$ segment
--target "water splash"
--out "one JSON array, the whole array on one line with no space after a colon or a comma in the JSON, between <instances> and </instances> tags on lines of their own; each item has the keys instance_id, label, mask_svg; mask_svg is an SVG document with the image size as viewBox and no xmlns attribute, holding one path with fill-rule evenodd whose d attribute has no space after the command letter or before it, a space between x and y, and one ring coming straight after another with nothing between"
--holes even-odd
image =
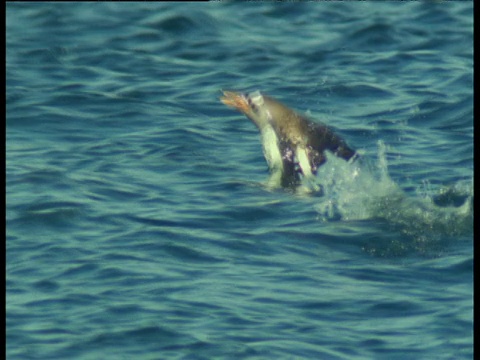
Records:
<instances>
[{"instance_id":1,"label":"water splash","mask_svg":"<svg viewBox=\"0 0 480 360\"><path fill-rule=\"evenodd\" d=\"M385 143L378 141L378 159L374 164L363 157L353 163L348 163L332 155L327 154L328 162L319 169L318 179L322 186L324 196L318 198L319 202L315 206L321 220L327 221L338 220L352 220L381 219L387 223L390 229L394 229L417 240L437 238L441 236L453 236L471 233L473 226L473 211L472 207L473 193L473 186L459 183L436 194L432 190L428 182L424 182L424 190L423 195L409 196L389 177Z\"/></svg>"}]
</instances>

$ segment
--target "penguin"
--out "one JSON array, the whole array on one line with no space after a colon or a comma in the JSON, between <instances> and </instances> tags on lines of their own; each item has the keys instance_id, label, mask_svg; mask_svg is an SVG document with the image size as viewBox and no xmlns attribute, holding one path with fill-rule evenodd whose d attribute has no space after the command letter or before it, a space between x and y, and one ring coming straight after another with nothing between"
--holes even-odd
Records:
<instances>
[{"instance_id":1,"label":"penguin","mask_svg":"<svg viewBox=\"0 0 480 360\"><path fill-rule=\"evenodd\" d=\"M242 93L231 91L222 91L224 95L220 99L222 103L237 110L242 113L254 123L260 132L264 155L268 165L271 175L269 183L291 188L297 187L304 178L312 185L318 169L326 160L324 152L327 150L347 161L356 157L356 151L349 147L343 139L337 135L326 124L314 122L270 97L262 94L259 90L249 93Z\"/></svg>"}]
</instances>

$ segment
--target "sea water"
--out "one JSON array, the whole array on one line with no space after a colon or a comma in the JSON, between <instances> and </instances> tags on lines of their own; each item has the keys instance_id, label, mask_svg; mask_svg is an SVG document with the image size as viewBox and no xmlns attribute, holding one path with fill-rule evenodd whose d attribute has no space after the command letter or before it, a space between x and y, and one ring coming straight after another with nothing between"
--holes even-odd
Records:
<instances>
[{"instance_id":1,"label":"sea water","mask_svg":"<svg viewBox=\"0 0 480 360\"><path fill-rule=\"evenodd\" d=\"M471 359L473 355L473 230L473 2L459 2L171 3L7 3L6 14L6 354L8 359ZM361 157L349 163L330 154L316 177L321 192L304 193L268 188L268 172L257 129L251 122L219 101L222 89L245 91L259 90L334 128Z\"/></svg>"}]
</instances>

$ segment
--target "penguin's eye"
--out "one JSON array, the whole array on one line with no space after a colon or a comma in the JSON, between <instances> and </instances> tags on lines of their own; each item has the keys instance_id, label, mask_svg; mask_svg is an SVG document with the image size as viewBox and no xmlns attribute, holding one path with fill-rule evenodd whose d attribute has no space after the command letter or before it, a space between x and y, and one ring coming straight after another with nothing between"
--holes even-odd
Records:
<instances>
[{"instance_id":1,"label":"penguin's eye","mask_svg":"<svg viewBox=\"0 0 480 360\"><path fill-rule=\"evenodd\" d=\"M257 112L258 108L257 108L256 104L253 103L251 98L249 97L247 97L247 100L248 104L253 111L256 112Z\"/></svg>"}]
</instances>

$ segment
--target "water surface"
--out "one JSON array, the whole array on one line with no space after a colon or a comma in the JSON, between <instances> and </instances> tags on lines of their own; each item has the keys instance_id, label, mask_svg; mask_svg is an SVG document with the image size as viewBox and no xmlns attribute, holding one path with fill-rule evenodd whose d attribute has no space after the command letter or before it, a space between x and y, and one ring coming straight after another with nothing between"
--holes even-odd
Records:
<instances>
[{"instance_id":1,"label":"water surface","mask_svg":"<svg viewBox=\"0 0 480 360\"><path fill-rule=\"evenodd\" d=\"M472 247L473 147L473 2L341 3L105 3L8 3L6 25L6 137L6 261L7 359L471 359L473 355ZM325 194L302 194L265 188L268 173L256 129L246 118L219 103L220 89L250 91L258 89L331 126L362 154L362 160L351 165L331 155L317 176Z\"/></svg>"}]
</instances>

